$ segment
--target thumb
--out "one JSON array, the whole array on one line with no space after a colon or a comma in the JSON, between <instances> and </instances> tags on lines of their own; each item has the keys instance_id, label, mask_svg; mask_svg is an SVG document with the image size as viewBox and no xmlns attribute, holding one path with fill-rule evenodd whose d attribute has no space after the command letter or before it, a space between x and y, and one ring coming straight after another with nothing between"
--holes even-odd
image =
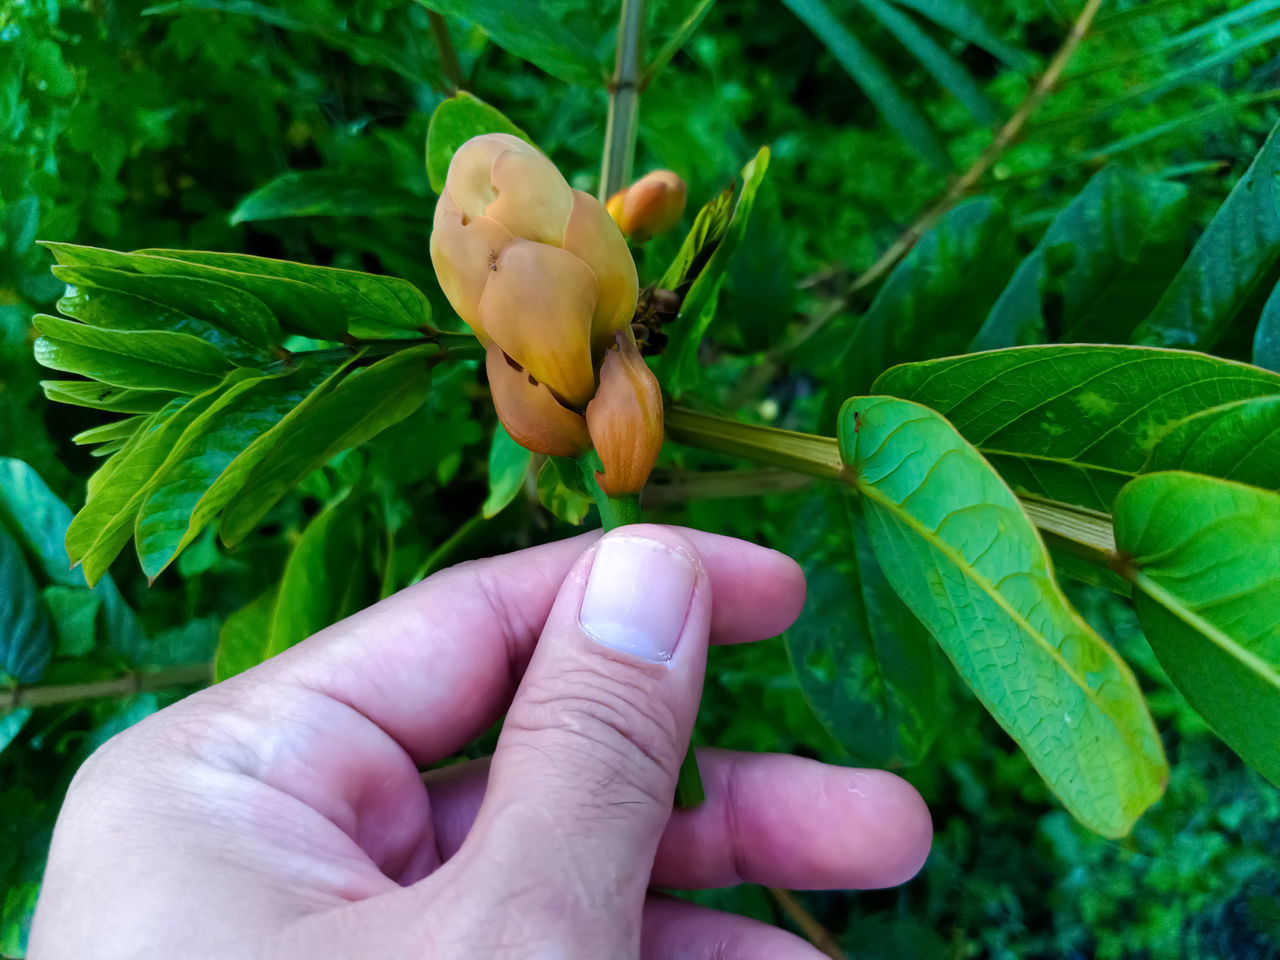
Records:
<instances>
[{"instance_id":1,"label":"thumb","mask_svg":"<svg viewBox=\"0 0 1280 960\"><path fill-rule=\"evenodd\" d=\"M583 556L565 580L507 716L494 756L485 799L461 856L478 853L479 863L498 864L508 886L555 891L554 907L564 928L575 930L574 945L637 937L643 901L658 843L671 811L674 790L701 694L711 613L711 592L705 567L691 542L671 528L637 524L608 534ZM571 923L565 923L565 894L579 894ZM602 924L600 941L588 935L582 924Z\"/></svg>"}]
</instances>

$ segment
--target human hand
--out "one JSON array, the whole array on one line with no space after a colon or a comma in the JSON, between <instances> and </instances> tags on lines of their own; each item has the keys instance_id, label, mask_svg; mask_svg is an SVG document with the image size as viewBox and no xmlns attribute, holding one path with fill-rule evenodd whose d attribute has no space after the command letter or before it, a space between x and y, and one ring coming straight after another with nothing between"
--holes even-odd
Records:
<instances>
[{"instance_id":1,"label":"human hand","mask_svg":"<svg viewBox=\"0 0 1280 960\"><path fill-rule=\"evenodd\" d=\"M112 739L85 763L70 789L57 825L30 942L30 960L145 958L518 958L811 960L822 955L785 931L649 893L649 888L704 888L748 882L795 888L873 888L901 883L916 873L929 850L929 813L912 787L889 773L833 767L794 757L699 750L706 803L672 813L674 786L700 698L708 642L736 642L772 637L790 625L803 603L803 575L785 556L738 540L687 530L637 524L599 539L589 535L451 568L347 619L250 671L182 700ZM507 710L494 757L420 773L482 732Z\"/></svg>"}]
</instances>

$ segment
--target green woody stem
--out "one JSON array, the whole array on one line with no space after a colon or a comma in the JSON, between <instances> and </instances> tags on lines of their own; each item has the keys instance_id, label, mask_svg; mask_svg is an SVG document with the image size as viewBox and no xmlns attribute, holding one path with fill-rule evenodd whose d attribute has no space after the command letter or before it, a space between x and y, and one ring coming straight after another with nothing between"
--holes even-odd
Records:
<instances>
[{"instance_id":1,"label":"green woody stem","mask_svg":"<svg viewBox=\"0 0 1280 960\"><path fill-rule=\"evenodd\" d=\"M611 497L602 490L596 478L596 473L600 466L599 458L593 450L577 458L585 488L592 494L600 514L603 530L607 532L624 525L641 522L641 514L638 495L630 495L623 497ZM691 746L687 752L678 775L675 803L679 807L685 808L697 806L703 802L705 795L694 751Z\"/></svg>"},{"instance_id":2,"label":"green woody stem","mask_svg":"<svg viewBox=\"0 0 1280 960\"><path fill-rule=\"evenodd\" d=\"M640 65L643 58L645 25L645 0L622 0L615 71L609 86L609 103L599 198L603 201L630 181L638 121Z\"/></svg>"}]
</instances>

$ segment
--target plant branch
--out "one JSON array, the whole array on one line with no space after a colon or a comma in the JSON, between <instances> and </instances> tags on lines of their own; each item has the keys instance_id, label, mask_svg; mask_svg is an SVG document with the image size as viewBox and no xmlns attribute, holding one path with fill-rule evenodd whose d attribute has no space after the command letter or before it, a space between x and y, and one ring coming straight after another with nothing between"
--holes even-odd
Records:
<instances>
[{"instance_id":1,"label":"plant branch","mask_svg":"<svg viewBox=\"0 0 1280 960\"><path fill-rule=\"evenodd\" d=\"M845 292L848 297L867 287L889 272L909 251L924 233L969 192L1019 137L1031 118L1051 93L1088 30L1103 0L1088 0L1055 55L1038 81L1015 112L998 131L990 144L965 172L951 182L941 196L922 212L916 219L873 264L854 279Z\"/></svg>"},{"instance_id":2,"label":"plant branch","mask_svg":"<svg viewBox=\"0 0 1280 960\"><path fill-rule=\"evenodd\" d=\"M452 97L466 84L457 55L449 34L447 24L443 16L434 10L428 10L428 18L433 37L440 55L442 71L448 87L446 92Z\"/></svg>"},{"instance_id":3,"label":"plant branch","mask_svg":"<svg viewBox=\"0 0 1280 960\"><path fill-rule=\"evenodd\" d=\"M211 663L176 666L148 672L133 671L111 679L74 684L16 686L4 692L4 713L24 707L40 707L82 700L127 696L170 687L207 684L212 681L213 671Z\"/></svg>"},{"instance_id":4,"label":"plant branch","mask_svg":"<svg viewBox=\"0 0 1280 960\"><path fill-rule=\"evenodd\" d=\"M655 472L645 489L645 505L660 507L680 504L690 500L739 498L801 489L813 483L810 477L791 470L772 467L757 469L695 472L677 471Z\"/></svg>"},{"instance_id":5,"label":"plant branch","mask_svg":"<svg viewBox=\"0 0 1280 960\"><path fill-rule=\"evenodd\" d=\"M619 25L615 71L609 85L609 103L599 197L603 201L630 182L638 122L640 66L644 54L645 0L622 0Z\"/></svg>"},{"instance_id":6,"label":"plant branch","mask_svg":"<svg viewBox=\"0 0 1280 960\"><path fill-rule=\"evenodd\" d=\"M803 905L790 891L768 886L768 891L782 909L816 948L833 960L844 960L844 954L835 938Z\"/></svg>"}]
</instances>

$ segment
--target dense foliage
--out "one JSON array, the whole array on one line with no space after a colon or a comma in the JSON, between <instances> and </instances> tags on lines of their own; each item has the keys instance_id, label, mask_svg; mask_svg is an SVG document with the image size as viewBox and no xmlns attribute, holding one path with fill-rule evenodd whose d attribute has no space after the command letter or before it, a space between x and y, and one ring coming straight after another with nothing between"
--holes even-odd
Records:
<instances>
[{"instance_id":1,"label":"dense foliage","mask_svg":"<svg viewBox=\"0 0 1280 960\"><path fill-rule=\"evenodd\" d=\"M849 955L863 957L1268 957L1280 955L1280 755L1280 483L1280 138L1274 135L1280 2L984 0L651 0L634 171L670 167L689 181L687 228L633 247L641 282L677 292L679 308L640 298L650 359L667 395L667 443L643 501L646 518L731 533L787 549L805 565L811 592L804 616L784 640L713 651L696 741L893 767L917 785L933 809L938 840L922 877L899 891L801 898ZM592 520L589 492L564 462L529 455L496 427L477 351L442 295L426 252L435 200L453 149L474 133L504 131L532 139L580 190L598 189L620 4L562 0L533 3L184 0L159 5L29 1L0 8L0 674L0 953L20 955L58 800L82 758L113 733L212 677L234 673L446 564L563 535ZM747 887L698 896L779 923L797 922L788 900Z\"/></svg>"}]
</instances>

